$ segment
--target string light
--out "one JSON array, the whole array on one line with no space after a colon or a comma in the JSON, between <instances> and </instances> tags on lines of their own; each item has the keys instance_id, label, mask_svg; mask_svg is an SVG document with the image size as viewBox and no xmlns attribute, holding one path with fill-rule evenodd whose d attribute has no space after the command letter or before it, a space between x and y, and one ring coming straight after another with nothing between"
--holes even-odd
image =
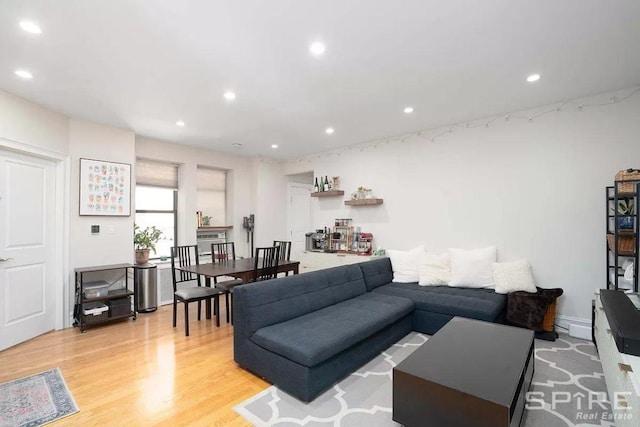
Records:
<instances>
[{"instance_id":1,"label":"string light","mask_svg":"<svg viewBox=\"0 0 640 427\"><path fill-rule=\"evenodd\" d=\"M393 142L407 143L410 139L417 137L432 143L445 136L454 132L454 128L469 129L473 129L481 127L488 128L499 119L503 119L503 122L513 122L517 120L532 122L548 114L565 111L564 107L569 105L574 106L577 111L582 111L588 108L601 107L618 104L640 93L640 87L636 87L623 96L611 96L607 102L597 102L589 103L579 102L572 100L565 101L554 107L535 114L525 116L523 115L513 114L502 116L496 116L474 123L470 121L456 123L446 126L444 131L431 135L430 134L444 127L421 130L417 132L400 135L393 138L389 138L362 143L354 144L340 149L311 156L303 157L297 161L307 160L309 163L312 160L330 156L354 149L358 149L362 152L367 149L377 149L379 144L385 142L387 146Z\"/></svg>"}]
</instances>

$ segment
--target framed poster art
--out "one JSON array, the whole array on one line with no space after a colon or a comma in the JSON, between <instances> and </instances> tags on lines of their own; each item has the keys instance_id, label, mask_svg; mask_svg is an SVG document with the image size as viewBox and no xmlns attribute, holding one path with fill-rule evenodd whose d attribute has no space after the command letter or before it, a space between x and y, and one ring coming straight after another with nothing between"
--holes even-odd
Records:
<instances>
[{"instance_id":1,"label":"framed poster art","mask_svg":"<svg viewBox=\"0 0 640 427\"><path fill-rule=\"evenodd\" d=\"M126 164L81 158L79 179L80 183L79 212L80 216L131 216L131 164Z\"/></svg>"}]
</instances>

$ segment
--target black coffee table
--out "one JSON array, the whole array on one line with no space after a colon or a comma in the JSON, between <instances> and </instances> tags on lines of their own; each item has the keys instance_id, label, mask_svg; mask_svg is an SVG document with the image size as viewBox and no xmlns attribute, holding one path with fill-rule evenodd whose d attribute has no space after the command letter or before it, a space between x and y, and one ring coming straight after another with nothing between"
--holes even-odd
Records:
<instances>
[{"instance_id":1,"label":"black coffee table","mask_svg":"<svg viewBox=\"0 0 640 427\"><path fill-rule=\"evenodd\" d=\"M519 425L524 410L525 394L530 386L534 370L534 332L529 330L464 318L455 317L424 344L396 367L393 371L393 420L406 426L484 426L491 427Z\"/></svg>"}]
</instances>

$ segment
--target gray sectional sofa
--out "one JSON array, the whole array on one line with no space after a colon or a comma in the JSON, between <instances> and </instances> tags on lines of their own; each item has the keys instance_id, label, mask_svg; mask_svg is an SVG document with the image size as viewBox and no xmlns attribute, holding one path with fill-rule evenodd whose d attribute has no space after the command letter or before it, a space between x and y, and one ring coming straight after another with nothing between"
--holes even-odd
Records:
<instances>
[{"instance_id":1,"label":"gray sectional sofa","mask_svg":"<svg viewBox=\"0 0 640 427\"><path fill-rule=\"evenodd\" d=\"M271 382L286 392L304 401L310 401L337 381L360 367L411 331L433 334L455 316L460 316L494 322L503 322L507 296L496 294L493 290L443 287L423 287L416 284L392 284L393 275L389 258L383 258L363 263L338 267L237 287L234 291L234 359L238 364Z\"/></svg>"}]
</instances>

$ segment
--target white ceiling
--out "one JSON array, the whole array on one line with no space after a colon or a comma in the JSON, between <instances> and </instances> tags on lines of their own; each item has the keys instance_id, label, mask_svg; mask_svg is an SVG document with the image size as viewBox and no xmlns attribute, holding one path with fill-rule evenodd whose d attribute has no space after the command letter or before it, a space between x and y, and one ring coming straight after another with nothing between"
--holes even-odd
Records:
<instances>
[{"instance_id":1,"label":"white ceiling","mask_svg":"<svg viewBox=\"0 0 640 427\"><path fill-rule=\"evenodd\" d=\"M290 158L440 125L489 116L640 84L640 0L553 0L450 0L332 0L316 1L292 0L54 0L0 0L0 88L72 116L135 130L137 134L239 154ZM17 23L25 18L38 22L44 31L39 37L22 31ZM318 59L309 54L308 45L319 38L327 44L326 54ZM30 70L35 78L24 82L13 74L18 67ZM543 75L539 83L526 84L525 77L534 71ZM228 103L221 95L229 88L237 93L236 102ZM407 116L401 111L410 104L416 112ZM329 124L337 131L330 137L323 132ZM187 123L183 129L174 124L179 118ZM234 148L231 143L242 143L242 148Z\"/></svg>"}]
</instances>

